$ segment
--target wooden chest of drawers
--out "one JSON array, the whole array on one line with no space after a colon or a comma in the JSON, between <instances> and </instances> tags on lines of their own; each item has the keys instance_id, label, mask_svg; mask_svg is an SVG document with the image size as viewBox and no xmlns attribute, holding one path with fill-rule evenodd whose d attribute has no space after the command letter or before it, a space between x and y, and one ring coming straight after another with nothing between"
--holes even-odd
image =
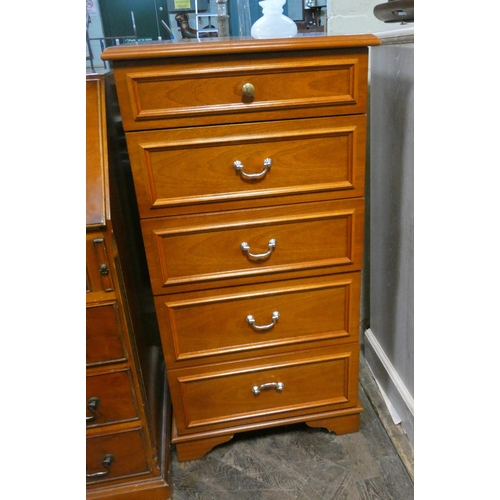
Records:
<instances>
[{"instance_id":1,"label":"wooden chest of drawers","mask_svg":"<svg viewBox=\"0 0 500 500\"><path fill-rule=\"evenodd\" d=\"M101 56L112 63L129 153L143 238L172 397L174 416L173 441L181 461L199 458L217 444L227 441L237 432L299 422L341 433L357 431L359 424L358 380L360 279L363 250L368 46L380 43L374 36L302 36L286 40L218 40L112 47Z\"/></svg>"},{"instance_id":2,"label":"wooden chest of drawers","mask_svg":"<svg viewBox=\"0 0 500 500\"><path fill-rule=\"evenodd\" d=\"M167 415L165 403L166 393L162 388L162 367L148 361L154 359L154 347L137 342L136 335L144 335L144 323L134 316L133 291L127 287L123 264L118 251L116 226L114 200L110 195L110 176L105 105L105 75L87 75L87 162L86 301L86 389L87 499L112 498L116 500L164 500L170 497L168 478L168 458L164 444L165 436L161 429L167 425ZM145 385L145 376L159 380L154 389ZM140 361L145 356L149 363Z\"/></svg>"}]
</instances>

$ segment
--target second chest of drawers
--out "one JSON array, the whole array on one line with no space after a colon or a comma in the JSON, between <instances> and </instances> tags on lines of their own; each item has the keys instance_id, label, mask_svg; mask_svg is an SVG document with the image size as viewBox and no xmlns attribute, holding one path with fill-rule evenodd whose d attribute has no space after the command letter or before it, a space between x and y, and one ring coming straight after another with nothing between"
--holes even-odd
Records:
<instances>
[{"instance_id":1,"label":"second chest of drawers","mask_svg":"<svg viewBox=\"0 0 500 500\"><path fill-rule=\"evenodd\" d=\"M227 441L237 432L298 422L340 433L357 431L361 409L357 395L360 282L363 248L368 46L379 42L372 36L331 37L316 36L281 40L220 40L209 43L170 43L109 48L102 57L112 61L130 158L143 236L172 397L175 424L173 438L180 461L199 458L217 444Z\"/></svg>"},{"instance_id":2,"label":"second chest of drawers","mask_svg":"<svg viewBox=\"0 0 500 500\"><path fill-rule=\"evenodd\" d=\"M107 125L106 101L109 96L106 75L88 74L86 78L86 131L87 147L86 170L87 190L86 263L86 496L88 500L111 498L115 500L164 500L170 497L169 474L169 455L164 444L169 434L163 430L168 428L169 416L167 409L168 394L165 387L163 366L158 362L158 334L137 312L144 302L136 299L137 282L133 283L129 262L122 250L121 241L124 235L115 190L114 164L108 148L110 131ZM135 269L148 276L144 265L134 260Z\"/></svg>"}]
</instances>

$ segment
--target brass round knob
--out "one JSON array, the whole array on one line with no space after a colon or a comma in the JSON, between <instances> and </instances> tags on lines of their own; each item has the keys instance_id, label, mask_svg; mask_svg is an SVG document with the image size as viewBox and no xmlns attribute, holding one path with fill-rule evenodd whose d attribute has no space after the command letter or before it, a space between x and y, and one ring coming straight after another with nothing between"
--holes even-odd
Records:
<instances>
[{"instance_id":1,"label":"brass round knob","mask_svg":"<svg viewBox=\"0 0 500 500\"><path fill-rule=\"evenodd\" d=\"M242 87L242 92L244 96L248 97L252 97L254 94L255 89L252 83L245 83Z\"/></svg>"}]
</instances>

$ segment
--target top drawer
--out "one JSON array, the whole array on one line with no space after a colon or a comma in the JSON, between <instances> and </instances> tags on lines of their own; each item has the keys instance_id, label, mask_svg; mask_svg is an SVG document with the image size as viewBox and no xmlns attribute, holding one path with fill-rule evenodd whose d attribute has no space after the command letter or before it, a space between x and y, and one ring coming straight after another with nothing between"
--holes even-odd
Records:
<instances>
[{"instance_id":1,"label":"top drawer","mask_svg":"<svg viewBox=\"0 0 500 500\"><path fill-rule=\"evenodd\" d=\"M366 97L368 49L364 48L272 53L230 54L199 57L159 59L154 62L135 61L132 66L127 63L116 64L114 68L123 123L125 131L192 126L207 124L236 123L291 118L365 113L366 109Z\"/></svg>"}]
</instances>

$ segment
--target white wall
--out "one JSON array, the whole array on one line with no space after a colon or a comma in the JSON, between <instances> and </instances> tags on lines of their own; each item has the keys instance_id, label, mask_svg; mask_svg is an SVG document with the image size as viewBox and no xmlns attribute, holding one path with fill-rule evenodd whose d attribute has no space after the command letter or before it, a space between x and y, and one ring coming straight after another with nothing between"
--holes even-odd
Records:
<instances>
[{"instance_id":1,"label":"white wall","mask_svg":"<svg viewBox=\"0 0 500 500\"><path fill-rule=\"evenodd\" d=\"M414 269L414 53L413 35L407 32L391 31L387 37L381 37L382 45L370 48L369 153L367 184L368 188L367 203L369 207L369 257L365 264L364 299L369 308L368 321L369 327L365 333L364 346L365 357L381 389L396 412L396 423L398 419L412 444L414 440L414 309L413 303Z\"/></svg>"},{"instance_id":2,"label":"white wall","mask_svg":"<svg viewBox=\"0 0 500 500\"><path fill-rule=\"evenodd\" d=\"M385 0L327 0L327 33L331 35L348 34L356 34L373 33L389 31L401 29L402 25L399 23L385 23L379 20L374 16L373 11L374 7L379 4L384 3Z\"/></svg>"}]
</instances>

